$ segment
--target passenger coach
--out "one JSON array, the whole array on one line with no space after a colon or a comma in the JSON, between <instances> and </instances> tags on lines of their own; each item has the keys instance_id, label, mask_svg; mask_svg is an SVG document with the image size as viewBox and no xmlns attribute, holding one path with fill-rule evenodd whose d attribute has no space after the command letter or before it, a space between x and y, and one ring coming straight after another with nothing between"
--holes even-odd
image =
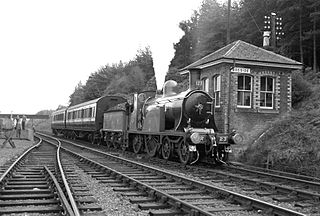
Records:
<instances>
[{"instance_id":1,"label":"passenger coach","mask_svg":"<svg viewBox=\"0 0 320 216\"><path fill-rule=\"evenodd\" d=\"M52 127L53 133L57 134L59 133L64 135L69 138L84 138L88 139L93 142L100 137L100 130L103 124L103 115L109 108L117 105L118 104L127 101L123 98L118 96L105 96L69 107L68 108L56 111L52 115Z\"/></svg>"},{"instance_id":2,"label":"passenger coach","mask_svg":"<svg viewBox=\"0 0 320 216\"><path fill-rule=\"evenodd\" d=\"M51 123L51 127L54 134L62 133L63 129L64 131L66 127L65 122L65 114L67 109L66 108L55 111L52 115Z\"/></svg>"}]
</instances>

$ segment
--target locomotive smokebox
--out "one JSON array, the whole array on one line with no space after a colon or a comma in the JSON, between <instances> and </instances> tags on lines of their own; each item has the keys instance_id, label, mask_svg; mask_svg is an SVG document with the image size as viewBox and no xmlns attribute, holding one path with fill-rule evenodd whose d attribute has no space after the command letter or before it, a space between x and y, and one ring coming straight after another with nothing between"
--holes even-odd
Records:
<instances>
[{"instance_id":1,"label":"locomotive smokebox","mask_svg":"<svg viewBox=\"0 0 320 216\"><path fill-rule=\"evenodd\" d=\"M210 122L210 118L214 117L213 116L213 102L212 98L208 95L201 91L195 91L185 96L183 105L183 109L184 117L189 121L190 119L191 123L191 127L207 127Z\"/></svg>"}]
</instances>

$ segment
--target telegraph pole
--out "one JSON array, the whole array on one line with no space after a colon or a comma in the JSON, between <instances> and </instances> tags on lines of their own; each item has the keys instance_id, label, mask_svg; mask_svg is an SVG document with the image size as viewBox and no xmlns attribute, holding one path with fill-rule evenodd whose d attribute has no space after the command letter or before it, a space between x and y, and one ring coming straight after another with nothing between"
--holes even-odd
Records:
<instances>
[{"instance_id":1,"label":"telegraph pole","mask_svg":"<svg viewBox=\"0 0 320 216\"><path fill-rule=\"evenodd\" d=\"M271 45L274 50L276 47L276 29L275 25L276 27L276 21L275 23L276 18L276 14L272 12L271 15Z\"/></svg>"},{"instance_id":2,"label":"telegraph pole","mask_svg":"<svg viewBox=\"0 0 320 216\"><path fill-rule=\"evenodd\" d=\"M231 0L228 0L228 7L227 22L227 44L231 43L230 42L230 16L231 4Z\"/></svg>"}]
</instances>

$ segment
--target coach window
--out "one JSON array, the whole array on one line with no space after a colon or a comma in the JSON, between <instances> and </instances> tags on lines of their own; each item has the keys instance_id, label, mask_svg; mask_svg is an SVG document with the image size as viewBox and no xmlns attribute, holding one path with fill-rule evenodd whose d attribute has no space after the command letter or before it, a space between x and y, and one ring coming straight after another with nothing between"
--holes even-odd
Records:
<instances>
[{"instance_id":1,"label":"coach window","mask_svg":"<svg viewBox=\"0 0 320 216\"><path fill-rule=\"evenodd\" d=\"M209 92L209 79L207 78L203 78L202 81L202 86L203 84L202 89L204 91Z\"/></svg>"},{"instance_id":2,"label":"coach window","mask_svg":"<svg viewBox=\"0 0 320 216\"><path fill-rule=\"evenodd\" d=\"M221 76L219 75L212 77L213 81L213 93L215 101L215 107L220 107L220 100L221 84Z\"/></svg>"},{"instance_id":3,"label":"coach window","mask_svg":"<svg viewBox=\"0 0 320 216\"><path fill-rule=\"evenodd\" d=\"M252 94L252 77L247 75L239 75L238 77L237 102L237 106L239 107L250 108L252 99L251 100Z\"/></svg>"},{"instance_id":4,"label":"coach window","mask_svg":"<svg viewBox=\"0 0 320 216\"><path fill-rule=\"evenodd\" d=\"M274 78L270 77L261 77L260 80L261 85L260 86L260 107L263 108L267 108L271 109L273 108L274 94Z\"/></svg>"},{"instance_id":5,"label":"coach window","mask_svg":"<svg viewBox=\"0 0 320 216\"><path fill-rule=\"evenodd\" d=\"M91 118L92 116L92 108L89 108L89 110L88 117Z\"/></svg>"}]
</instances>

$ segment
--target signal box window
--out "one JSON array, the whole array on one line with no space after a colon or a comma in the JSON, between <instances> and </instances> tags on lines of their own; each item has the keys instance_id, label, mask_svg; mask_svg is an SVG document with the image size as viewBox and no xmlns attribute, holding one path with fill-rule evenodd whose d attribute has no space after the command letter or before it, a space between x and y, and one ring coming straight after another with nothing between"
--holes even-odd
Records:
<instances>
[{"instance_id":1,"label":"signal box window","mask_svg":"<svg viewBox=\"0 0 320 216\"><path fill-rule=\"evenodd\" d=\"M260 80L261 85L260 86L260 107L265 108L273 108L274 94L274 78L270 77L261 77Z\"/></svg>"},{"instance_id":2,"label":"signal box window","mask_svg":"<svg viewBox=\"0 0 320 216\"><path fill-rule=\"evenodd\" d=\"M251 103L252 99L251 100L252 94L252 78L251 76L243 75L239 75L238 78L237 104L238 107L242 107L249 108L251 107Z\"/></svg>"},{"instance_id":3,"label":"signal box window","mask_svg":"<svg viewBox=\"0 0 320 216\"><path fill-rule=\"evenodd\" d=\"M221 84L221 76L219 75L214 77L213 78L213 89L214 93L213 93L215 100L215 107L220 107L220 100Z\"/></svg>"},{"instance_id":4,"label":"signal box window","mask_svg":"<svg viewBox=\"0 0 320 216\"><path fill-rule=\"evenodd\" d=\"M202 81L203 86L202 87L203 91L209 92L209 79L207 78L203 78Z\"/></svg>"}]
</instances>

